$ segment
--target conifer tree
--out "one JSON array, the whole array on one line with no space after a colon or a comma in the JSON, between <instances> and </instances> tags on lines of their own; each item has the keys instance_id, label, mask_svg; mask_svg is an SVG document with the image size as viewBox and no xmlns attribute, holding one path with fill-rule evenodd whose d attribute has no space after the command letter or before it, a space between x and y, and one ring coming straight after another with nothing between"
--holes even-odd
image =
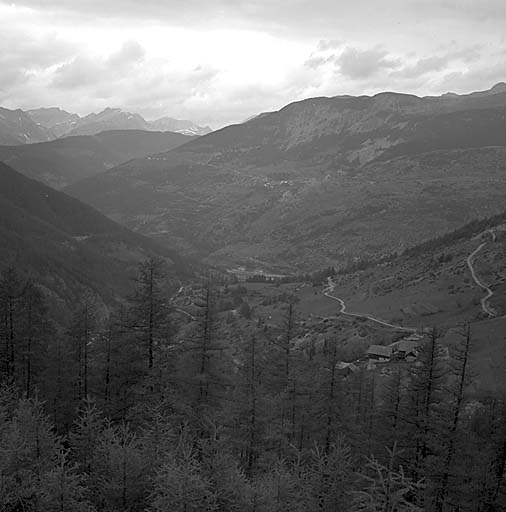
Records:
<instances>
[{"instance_id":1,"label":"conifer tree","mask_svg":"<svg viewBox=\"0 0 506 512\"><path fill-rule=\"evenodd\" d=\"M448 373L448 369L442 357L442 349L437 332L434 328L430 334L429 339L420 349L417 365L413 367L410 382L408 388L408 403L404 420L407 427L408 437L411 441L410 446L406 450L406 455L410 461L409 466L413 480L417 481L424 477L427 483L431 482L435 471L434 463L441 456L442 406ZM435 489L427 485L424 491L425 496L420 495L418 499L427 506L426 499L430 502L434 497Z\"/></svg>"},{"instance_id":2,"label":"conifer tree","mask_svg":"<svg viewBox=\"0 0 506 512\"><path fill-rule=\"evenodd\" d=\"M142 510L146 505L146 498L149 491L145 469L147 465L140 440L127 424L123 423L117 426L107 424L99 436L96 460L99 486L96 492L98 507L105 507L105 510Z\"/></svg>"},{"instance_id":3,"label":"conifer tree","mask_svg":"<svg viewBox=\"0 0 506 512\"><path fill-rule=\"evenodd\" d=\"M78 473L76 466L68 462L68 452L62 449L58 454L54 468L49 471L44 477L43 482L45 492L43 498L40 509L49 512L93 512L95 509L87 498L88 490L85 484L85 477Z\"/></svg>"},{"instance_id":4,"label":"conifer tree","mask_svg":"<svg viewBox=\"0 0 506 512\"><path fill-rule=\"evenodd\" d=\"M168 510L176 512L197 512L218 510L215 493L213 493L210 479L204 476L198 453L187 441L182 440L175 452L167 454L167 460L161 467L156 477L153 491L150 497L150 509L154 512L164 512Z\"/></svg>"},{"instance_id":5,"label":"conifer tree","mask_svg":"<svg viewBox=\"0 0 506 512\"><path fill-rule=\"evenodd\" d=\"M13 381L15 377L16 365L16 356L20 348L21 339L20 332L20 301L22 294L22 283L17 271L12 267L8 267L0 274L0 339L1 373L6 381Z\"/></svg>"},{"instance_id":6,"label":"conifer tree","mask_svg":"<svg viewBox=\"0 0 506 512\"><path fill-rule=\"evenodd\" d=\"M44 505L46 501L47 489L46 475L55 469L62 446L60 438L55 434L53 426L43 409L42 403L37 400L27 399L16 401L14 391L5 391L1 392L0 415L0 510L45 510Z\"/></svg>"},{"instance_id":7,"label":"conifer tree","mask_svg":"<svg viewBox=\"0 0 506 512\"><path fill-rule=\"evenodd\" d=\"M256 471L262 445L264 444L263 435L265 416L265 412L267 405L266 396L268 391L264 385L266 359L266 347L265 340L259 332L252 332L240 346L241 350L241 360L238 366L230 402L230 408L228 413L233 419L233 426L232 437L237 451L240 455L247 475L253 475Z\"/></svg>"},{"instance_id":8,"label":"conifer tree","mask_svg":"<svg viewBox=\"0 0 506 512\"><path fill-rule=\"evenodd\" d=\"M436 512L443 512L446 508L448 498L452 485L455 489L455 473L459 430L462 419L464 401L466 388L469 384L471 336L471 328L469 324L465 329L463 335L463 341L455 348L453 356L453 379L454 381L450 387L450 394L451 404L449 418L449 424L445 433L444 438L443 451L445 452L439 465L441 474L439 487L435 505Z\"/></svg>"},{"instance_id":9,"label":"conifer tree","mask_svg":"<svg viewBox=\"0 0 506 512\"><path fill-rule=\"evenodd\" d=\"M97 402L106 415L115 420L124 420L140 398L140 387L143 379L146 375L144 352L144 347L138 343L137 334L129 329L129 321L126 308L122 305L112 313L105 323L105 329L97 336L94 350L95 358L94 372L96 380Z\"/></svg>"},{"instance_id":10,"label":"conifer tree","mask_svg":"<svg viewBox=\"0 0 506 512\"><path fill-rule=\"evenodd\" d=\"M168 313L166 297L166 292L163 288L163 280L165 276L163 260L155 258L150 258L139 265L136 290L131 300L132 304L131 312L132 316L132 325L144 350L143 359L146 363L146 369L150 373L156 363L157 353L159 347L169 342L170 330L168 322Z\"/></svg>"},{"instance_id":11,"label":"conifer tree","mask_svg":"<svg viewBox=\"0 0 506 512\"><path fill-rule=\"evenodd\" d=\"M96 341L98 328L97 325L97 314L94 305L94 299L90 296L86 296L74 313L69 331L69 335L73 344L77 378L76 385L76 398L79 401L87 397L91 391L90 384L91 380L90 363L90 354L93 346Z\"/></svg>"},{"instance_id":12,"label":"conifer tree","mask_svg":"<svg viewBox=\"0 0 506 512\"><path fill-rule=\"evenodd\" d=\"M351 499L351 491L355 484L355 479L351 449L341 436L337 442L323 448L315 447L311 452L311 457L303 476L303 499L307 510L327 512L348 512Z\"/></svg>"},{"instance_id":13,"label":"conifer tree","mask_svg":"<svg viewBox=\"0 0 506 512\"><path fill-rule=\"evenodd\" d=\"M202 290L202 295L196 305L199 309L197 316L197 321L190 324L188 333L180 346L181 354L178 375L178 380L187 403L192 411L196 432L200 432L199 437L207 434L209 422L222 414L223 399L229 386L229 380L233 372L232 361L230 355L230 347L218 334L218 314L216 310L217 292L215 283L209 279Z\"/></svg>"},{"instance_id":14,"label":"conifer tree","mask_svg":"<svg viewBox=\"0 0 506 512\"><path fill-rule=\"evenodd\" d=\"M352 508L352 512L424 512L424 508L419 507L413 503L414 496L423 485L421 481L412 481L405 473L402 466L396 467L397 449L395 443L393 448L388 450L388 465L384 466L373 458L369 459L367 466L367 473L362 474L365 481L364 489L356 492Z\"/></svg>"},{"instance_id":15,"label":"conifer tree","mask_svg":"<svg viewBox=\"0 0 506 512\"><path fill-rule=\"evenodd\" d=\"M43 377L44 385L44 397L46 400L46 406L51 415L54 420L57 431L61 434L67 434L72 424L77 403L76 399L77 397L75 392L77 388L76 353L75 348L70 337L59 328L50 338L48 342L47 354L45 368Z\"/></svg>"},{"instance_id":16,"label":"conifer tree","mask_svg":"<svg viewBox=\"0 0 506 512\"><path fill-rule=\"evenodd\" d=\"M104 420L93 399L87 396L81 404L78 411L78 415L74 422L73 428L69 436L69 442L73 458L77 463L80 471L90 476L93 470L92 466L98 447L101 433L104 427Z\"/></svg>"},{"instance_id":17,"label":"conifer tree","mask_svg":"<svg viewBox=\"0 0 506 512\"><path fill-rule=\"evenodd\" d=\"M30 398L36 386L40 389L44 387L44 382L40 380L47 357L47 352L48 338L54 335L54 331L48 318L48 314L43 296L35 284L30 279L24 286L21 298L21 310L20 315L22 323L20 329L22 340L22 350L20 356L19 367L18 372L19 376L18 381L26 396Z\"/></svg>"},{"instance_id":18,"label":"conifer tree","mask_svg":"<svg viewBox=\"0 0 506 512\"><path fill-rule=\"evenodd\" d=\"M303 354L299 347L296 347L294 341L298 333L297 318L294 300L289 299L281 327L276 334L275 338L270 340L270 350L267 357L272 361L268 383L272 390L277 402L274 406L274 410L277 411L276 417L272 419L273 436L277 446L277 454L278 458L285 454L286 447L297 442L297 427L302 415L301 398L306 394L301 378L301 369L303 365Z\"/></svg>"}]
</instances>

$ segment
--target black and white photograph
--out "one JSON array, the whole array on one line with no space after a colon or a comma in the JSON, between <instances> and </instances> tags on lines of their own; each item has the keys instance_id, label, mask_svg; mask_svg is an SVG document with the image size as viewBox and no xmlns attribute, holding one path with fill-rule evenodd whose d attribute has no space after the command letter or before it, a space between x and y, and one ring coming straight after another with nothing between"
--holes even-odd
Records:
<instances>
[{"instance_id":1,"label":"black and white photograph","mask_svg":"<svg viewBox=\"0 0 506 512\"><path fill-rule=\"evenodd\" d=\"M0 0L0 512L506 512L506 0Z\"/></svg>"}]
</instances>

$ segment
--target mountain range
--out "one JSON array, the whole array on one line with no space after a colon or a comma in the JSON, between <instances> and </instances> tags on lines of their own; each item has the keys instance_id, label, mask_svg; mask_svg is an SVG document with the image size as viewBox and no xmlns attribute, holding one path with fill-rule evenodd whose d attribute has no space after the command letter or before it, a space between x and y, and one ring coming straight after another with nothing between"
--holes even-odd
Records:
<instances>
[{"instance_id":1,"label":"mountain range","mask_svg":"<svg viewBox=\"0 0 506 512\"><path fill-rule=\"evenodd\" d=\"M70 186L67 191L128 227L166 242L184 253L199 255L208 262L229 268L239 265L267 267L286 272L331 264L340 266L353 259L395 252L456 228L475 218L492 215L502 209L506 192L506 84L500 83L489 90L465 95L447 94L437 97L420 97L389 92L359 97L346 96L314 98L293 103L276 112L265 113L239 125L232 125L196 139L168 152L131 161Z\"/></svg>"},{"instance_id":2,"label":"mountain range","mask_svg":"<svg viewBox=\"0 0 506 512\"><path fill-rule=\"evenodd\" d=\"M191 121L177 120L169 117L165 117L151 121L146 121L140 114L126 112L118 108L108 108L98 113L92 113L82 117L77 114L68 112L56 107L42 108L25 111L0 108L0 145L15 145L48 141L71 135L93 135L106 130L131 130L158 131L168 131L180 133L187 135L204 135L212 130L208 127L201 127Z\"/></svg>"},{"instance_id":3,"label":"mountain range","mask_svg":"<svg viewBox=\"0 0 506 512\"><path fill-rule=\"evenodd\" d=\"M142 158L154 153L167 151L187 142L194 138L180 133L166 132L152 132L132 129L107 131L92 135L70 136L47 142L7 146L0 146L0 160L29 177L39 180L56 189L60 189L79 180L104 171L134 158Z\"/></svg>"},{"instance_id":4,"label":"mountain range","mask_svg":"<svg viewBox=\"0 0 506 512\"><path fill-rule=\"evenodd\" d=\"M11 110L0 107L0 144L14 145L15 144L24 144L51 140L53 137L50 131L34 122L27 113L19 109L15 110Z\"/></svg>"}]
</instances>

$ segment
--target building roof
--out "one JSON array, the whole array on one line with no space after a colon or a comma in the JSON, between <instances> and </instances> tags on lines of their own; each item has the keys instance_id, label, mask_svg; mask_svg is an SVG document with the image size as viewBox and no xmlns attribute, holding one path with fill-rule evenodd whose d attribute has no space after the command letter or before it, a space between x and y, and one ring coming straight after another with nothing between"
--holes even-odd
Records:
<instances>
[{"instance_id":1,"label":"building roof","mask_svg":"<svg viewBox=\"0 0 506 512\"><path fill-rule=\"evenodd\" d=\"M392 354L392 347L390 346L375 345L371 345L367 351L367 355L372 356L374 356L386 358L390 358Z\"/></svg>"},{"instance_id":2,"label":"building roof","mask_svg":"<svg viewBox=\"0 0 506 512\"><path fill-rule=\"evenodd\" d=\"M347 363L349 362L340 361L336 363L336 369L339 370L348 370L354 373L360 370L359 369L353 362Z\"/></svg>"},{"instance_id":3,"label":"building roof","mask_svg":"<svg viewBox=\"0 0 506 512\"><path fill-rule=\"evenodd\" d=\"M389 346L391 346L394 352L395 351L406 353L409 353L415 351L418 347L419 344L418 341L407 338L406 338L393 343Z\"/></svg>"}]
</instances>

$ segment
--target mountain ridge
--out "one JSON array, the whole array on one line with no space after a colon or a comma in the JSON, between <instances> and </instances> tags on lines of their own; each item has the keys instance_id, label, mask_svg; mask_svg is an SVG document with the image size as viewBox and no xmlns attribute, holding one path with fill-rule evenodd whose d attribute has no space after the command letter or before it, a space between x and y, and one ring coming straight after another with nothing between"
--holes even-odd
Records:
<instances>
[{"instance_id":1,"label":"mountain ridge","mask_svg":"<svg viewBox=\"0 0 506 512\"><path fill-rule=\"evenodd\" d=\"M337 264L358 254L380 254L421 242L430 235L454 229L475 217L494 214L501 207L506 190L503 162L506 157L506 94L498 87L489 94L446 99L387 93L372 96L306 99L239 125L232 125L198 138L168 152L129 162L95 177L77 183L66 189L72 194L129 227L169 242L184 252L198 254L211 263L232 266L258 260L274 266L287 268Z\"/></svg>"},{"instance_id":2,"label":"mountain ridge","mask_svg":"<svg viewBox=\"0 0 506 512\"><path fill-rule=\"evenodd\" d=\"M132 130L105 131L94 135L83 135L63 137L52 141L38 143L8 146L0 146L0 160L4 162L29 177L37 179L55 188L60 189L82 179L104 171L134 158L140 158L174 148L191 140L191 137L179 133Z\"/></svg>"},{"instance_id":3,"label":"mountain ridge","mask_svg":"<svg viewBox=\"0 0 506 512\"><path fill-rule=\"evenodd\" d=\"M107 107L99 112L93 112L81 117L76 114L67 112L58 107L51 107L28 110L27 114L39 125L52 131L58 137L73 135L93 135L102 131L133 129L149 131L167 131L191 135L203 135L208 133L212 130L207 126L203 127L189 120L179 120L167 116L150 121L146 119L139 114L126 111L120 108Z\"/></svg>"}]
</instances>

